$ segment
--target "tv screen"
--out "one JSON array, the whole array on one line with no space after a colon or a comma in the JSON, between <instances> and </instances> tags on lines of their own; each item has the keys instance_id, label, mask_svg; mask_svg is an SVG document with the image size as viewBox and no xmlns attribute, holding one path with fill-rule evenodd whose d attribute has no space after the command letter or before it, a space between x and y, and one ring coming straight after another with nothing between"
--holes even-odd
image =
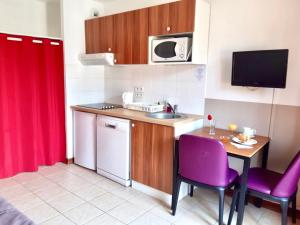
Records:
<instances>
[{"instance_id":1,"label":"tv screen","mask_svg":"<svg viewBox=\"0 0 300 225\"><path fill-rule=\"evenodd\" d=\"M232 85L235 86L266 87L271 88L286 88L286 81L288 58L288 49L281 49L279 50L269 50L253 51L233 52L232 75Z\"/></svg>"}]
</instances>

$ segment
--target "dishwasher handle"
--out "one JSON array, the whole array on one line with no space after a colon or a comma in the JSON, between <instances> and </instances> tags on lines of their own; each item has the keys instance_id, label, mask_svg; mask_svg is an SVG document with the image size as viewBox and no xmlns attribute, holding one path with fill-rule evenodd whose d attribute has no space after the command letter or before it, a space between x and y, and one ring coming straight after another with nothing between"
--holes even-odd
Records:
<instances>
[{"instance_id":1,"label":"dishwasher handle","mask_svg":"<svg viewBox=\"0 0 300 225\"><path fill-rule=\"evenodd\" d=\"M117 125L108 123L105 123L105 127L113 129L116 129Z\"/></svg>"}]
</instances>

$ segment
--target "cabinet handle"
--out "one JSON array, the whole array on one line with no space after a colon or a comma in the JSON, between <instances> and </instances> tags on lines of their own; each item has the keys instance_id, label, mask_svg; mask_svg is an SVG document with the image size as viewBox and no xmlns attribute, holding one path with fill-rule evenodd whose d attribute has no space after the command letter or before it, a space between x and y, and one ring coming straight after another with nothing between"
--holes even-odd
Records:
<instances>
[{"instance_id":1,"label":"cabinet handle","mask_svg":"<svg viewBox=\"0 0 300 225\"><path fill-rule=\"evenodd\" d=\"M132 127L135 127L135 124L133 122Z\"/></svg>"},{"instance_id":2,"label":"cabinet handle","mask_svg":"<svg viewBox=\"0 0 300 225\"><path fill-rule=\"evenodd\" d=\"M114 63L117 63L117 59L114 59Z\"/></svg>"},{"instance_id":3,"label":"cabinet handle","mask_svg":"<svg viewBox=\"0 0 300 225\"><path fill-rule=\"evenodd\" d=\"M112 49L110 48L108 48L108 50L110 53Z\"/></svg>"},{"instance_id":4,"label":"cabinet handle","mask_svg":"<svg viewBox=\"0 0 300 225\"><path fill-rule=\"evenodd\" d=\"M169 25L166 29L168 32L171 31L171 27Z\"/></svg>"}]
</instances>

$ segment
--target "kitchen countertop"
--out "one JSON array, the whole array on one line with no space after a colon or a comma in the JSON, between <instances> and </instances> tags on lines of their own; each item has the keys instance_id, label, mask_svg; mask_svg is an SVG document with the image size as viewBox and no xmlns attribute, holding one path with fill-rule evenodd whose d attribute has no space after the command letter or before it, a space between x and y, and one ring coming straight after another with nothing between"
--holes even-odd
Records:
<instances>
[{"instance_id":1,"label":"kitchen countertop","mask_svg":"<svg viewBox=\"0 0 300 225\"><path fill-rule=\"evenodd\" d=\"M78 111L92 113L120 118L145 122L157 124L162 125L175 127L188 123L197 121L203 119L204 117L200 115L188 114L183 114L184 116L183 118L173 119L158 119L152 118L145 116L149 113L120 108L104 110L101 110L89 108L78 106L71 106L72 110Z\"/></svg>"}]
</instances>

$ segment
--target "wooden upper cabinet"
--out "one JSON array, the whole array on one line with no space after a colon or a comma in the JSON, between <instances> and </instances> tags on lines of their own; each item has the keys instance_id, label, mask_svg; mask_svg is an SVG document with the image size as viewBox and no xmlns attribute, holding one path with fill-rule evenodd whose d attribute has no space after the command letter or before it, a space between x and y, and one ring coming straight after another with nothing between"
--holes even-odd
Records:
<instances>
[{"instance_id":1,"label":"wooden upper cabinet","mask_svg":"<svg viewBox=\"0 0 300 225\"><path fill-rule=\"evenodd\" d=\"M174 128L171 127L137 121L132 121L131 140L131 178L133 180L146 185L170 194L172 193L173 167L174 139Z\"/></svg>"},{"instance_id":2,"label":"wooden upper cabinet","mask_svg":"<svg viewBox=\"0 0 300 225\"><path fill-rule=\"evenodd\" d=\"M86 20L85 23L85 33L86 49L86 53L88 54L95 53L100 51L99 42L100 44L99 37L99 31L98 20L96 19L92 19L90 20Z\"/></svg>"},{"instance_id":3,"label":"wooden upper cabinet","mask_svg":"<svg viewBox=\"0 0 300 225\"><path fill-rule=\"evenodd\" d=\"M113 52L115 55L115 63L118 64L132 64L133 46L132 47L133 41L132 43L133 35L133 13L129 12L125 12L127 13L123 13L114 15L114 35L113 39L114 45Z\"/></svg>"},{"instance_id":4,"label":"wooden upper cabinet","mask_svg":"<svg viewBox=\"0 0 300 225\"><path fill-rule=\"evenodd\" d=\"M98 19L99 23L99 47L100 51L98 52L103 53L112 52L114 51L113 46L113 37L114 31L113 22L114 17L112 16L106 16Z\"/></svg>"},{"instance_id":5,"label":"wooden upper cabinet","mask_svg":"<svg viewBox=\"0 0 300 225\"><path fill-rule=\"evenodd\" d=\"M149 35L152 36L160 35L164 34L168 34L169 20L169 4L163 4L165 5L160 5L152 7L149 8Z\"/></svg>"},{"instance_id":6,"label":"wooden upper cabinet","mask_svg":"<svg viewBox=\"0 0 300 225\"><path fill-rule=\"evenodd\" d=\"M145 9L137 10L133 11L134 28L133 31L133 53L132 64L147 64L148 62L148 38L149 34L148 29L149 22L148 17L148 10L147 8Z\"/></svg>"},{"instance_id":7,"label":"wooden upper cabinet","mask_svg":"<svg viewBox=\"0 0 300 225\"><path fill-rule=\"evenodd\" d=\"M85 28L86 48L86 52L87 54L98 53L102 53L114 51L113 50L113 18L112 16L107 16L105 17L104 17L88 20L85 21Z\"/></svg>"},{"instance_id":8,"label":"wooden upper cabinet","mask_svg":"<svg viewBox=\"0 0 300 225\"><path fill-rule=\"evenodd\" d=\"M196 0L181 0L179 1L168 4L161 5L149 8L149 35L153 36L180 33L194 32L195 16L195 10Z\"/></svg>"},{"instance_id":9,"label":"wooden upper cabinet","mask_svg":"<svg viewBox=\"0 0 300 225\"><path fill-rule=\"evenodd\" d=\"M148 9L140 9L142 10L137 10L114 15L114 43L115 63L118 64L147 64L148 60Z\"/></svg>"}]
</instances>

